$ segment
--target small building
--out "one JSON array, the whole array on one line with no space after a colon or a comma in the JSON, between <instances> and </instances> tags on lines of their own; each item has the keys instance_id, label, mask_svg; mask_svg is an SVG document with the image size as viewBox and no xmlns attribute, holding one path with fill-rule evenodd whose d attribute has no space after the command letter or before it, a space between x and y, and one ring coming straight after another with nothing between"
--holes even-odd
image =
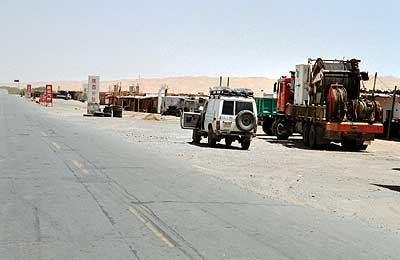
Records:
<instances>
[{"instance_id":1,"label":"small building","mask_svg":"<svg viewBox=\"0 0 400 260\"><path fill-rule=\"evenodd\" d=\"M375 100L379 102L382 108L383 112L383 119L385 130L385 137L388 130L390 113L392 108L393 100L393 95L391 94L375 94ZM395 99L394 107L393 116L390 129L390 137L400 138L400 95L396 97L396 101Z\"/></svg>"},{"instance_id":2,"label":"small building","mask_svg":"<svg viewBox=\"0 0 400 260\"><path fill-rule=\"evenodd\" d=\"M204 106L205 102L207 98L203 96L190 96L187 95L183 96L169 96L163 97L163 102L161 108L161 112L163 112L167 110L169 106L176 106L177 108L187 112L193 112L198 111L200 106Z\"/></svg>"},{"instance_id":3,"label":"small building","mask_svg":"<svg viewBox=\"0 0 400 260\"><path fill-rule=\"evenodd\" d=\"M390 115L390 112L392 108L393 99L393 95L387 94L375 94L375 100L379 102L383 110L383 121L387 121ZM393 119L396 120L400 120L400 96L397 96L396 99L394 107Z\"/></svg>"},{"instance_id":4,"label":"small building","mask_svg":"<svg viewBox=\"0 0 400 260\"><path fill-rule=\"evenodd\" d=\"M157 111L157 104L158 96L154 95L146 95L142 94L142 95L138 94L140 95L117 96L115 97L116 101L117 104L123 106L124 110L131 111L139 112L154 113Z\"/></svg>"}]
</instances>

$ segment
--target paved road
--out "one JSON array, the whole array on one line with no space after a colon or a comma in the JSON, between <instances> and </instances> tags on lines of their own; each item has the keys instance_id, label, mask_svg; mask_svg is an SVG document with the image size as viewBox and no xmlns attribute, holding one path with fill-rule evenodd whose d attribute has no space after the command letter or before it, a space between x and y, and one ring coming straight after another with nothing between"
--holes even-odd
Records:
<instances>
[{"instance_id":1,"label":"paved road","mask_svg":"<svg viewBox=\"0 0 400 260\"><path fill-rule=\"evenodd\" d=\"M318 211L264 198L218 179L203 174L183 161L170 161L159 156L156 150L152 153L146 152L139 145L128 144L106 132L48 117L39 106L0 91L0 204L0 259L152 259L365 259L397 259L400 254L400 235L369 227L352 219L337 218Z\"/></svg>"}]
</instances>

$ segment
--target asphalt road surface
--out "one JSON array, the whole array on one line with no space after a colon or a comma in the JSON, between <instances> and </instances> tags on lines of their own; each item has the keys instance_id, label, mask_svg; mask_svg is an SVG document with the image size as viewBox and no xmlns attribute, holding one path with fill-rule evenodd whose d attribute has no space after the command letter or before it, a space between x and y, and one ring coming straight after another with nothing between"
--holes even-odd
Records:
<instances>
[{"instance_id":1,"label":"asphalt road surface","mask_svg":"<svg viewBox=\"0 0 400 260\"><path fill-rule=\"evenodd\" d=\"M150 152L139 145L126 142L122 139L91 127L84 128L74 123L48 117L38 105L0 91L0 211L0 259L114 259L319 259L398 259L400 254L400 235L369 226L350 218L342 218L315 210L265 198L219 179L203 174L183 160L172 161L160 156L157 150Z\"/></svg>"}]
</instances>

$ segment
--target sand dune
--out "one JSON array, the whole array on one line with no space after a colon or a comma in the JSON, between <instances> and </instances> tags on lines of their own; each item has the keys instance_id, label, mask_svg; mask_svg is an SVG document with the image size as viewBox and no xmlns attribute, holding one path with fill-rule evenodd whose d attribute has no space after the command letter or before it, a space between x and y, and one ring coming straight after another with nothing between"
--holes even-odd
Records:
<instances>
[{"instance_id":1,"label":"sand dune","mask_svg":"<svg viewBox=\"0 0 400 260\"><path fill-rule=\"evenodd\" d=\"M156 93L164 83L168 86L170 93L189 93L196 94L200 92L207 93L210 87L219 85L219 78L215 77L197 76L198 77L188 76L184 76L182 77L151 78L149 79L134 79L112 80L101 80L100 87L102 91L108 91L115 84L121 82L122 90L128 90L130 85L135 85L139 83L141 92L146 93ZM271 93L273 90L273 84L277 80L265 77L230 77L230 85L233 87L244 87L252 89L257 96L262 95L262 93ZM55 91L59 88L62 90L82 90L87 83L87 80L78 80L74 81L69 81L32 82L29 83L34 87L43 86L46 84L52 84ZM400 78L389 76L378 77L377 84L377 89L385 90L394 88L394 85L400 85ZM373 81L373 77L371 74L371 79L364 84L368 89L372 89ZM28 83L20 83L21 87L26 85ZM224 84L226 84L226 78L224 78Z\"/></svg>"}]
</instances>

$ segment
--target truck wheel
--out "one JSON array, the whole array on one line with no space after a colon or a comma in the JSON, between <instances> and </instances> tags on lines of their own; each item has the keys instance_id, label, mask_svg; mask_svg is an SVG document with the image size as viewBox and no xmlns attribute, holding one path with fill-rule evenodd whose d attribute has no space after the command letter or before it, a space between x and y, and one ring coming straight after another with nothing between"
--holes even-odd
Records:
<instances>
[{"instance_id":1,"label":"truck wheel","mask_svg":"<svg viewBox=\"0 0 400 260\"><path fill-rule=\"evenodd\" d=\"M276 123L275 128L275 132L278 140L287 140L289 137L290 136L289 131L286 126L286 125L283 120L278 120Z\"/></svg>"},{"instance_id":2,"label":"truck wheel","mask_svg":"<svg viewBox=\"0 0 400 260\"><path fill-rule=\"evenodd\" d=\"M368 145L356 145L356 150L361 151L365 151L367 149Z\"/></svg>"},{"instance_id":3,"label":"truck wheel","mask_svg":"<svg viewBox=\"0 0 400 260\"><path fill-rule=\"evenodd\" d=\"M211 128L209 128L208 133L208 144L210 147L214 147L216 146L216 142L217 140L214 136L214 134Z\"/></svg>"},{"instance_id":4,"label":"truck wheel","mask_svg":"<svg viewBox=\"0 0 400 260\"><path fill-rule=\"evenodd\" d=\"M264 119L263 123L262 128L265 134L270 135L268 136L274 135L273 131L272 130L273 121L269 119Z\"/></svg>"},{"instance_id":5,"label":"truck wheel","mask_svg":"<svg viewBox=\"0 0 400 260\"><path fill-rule=\"evenodd\" d=\"M397 137L400 138L400 124L396 124L398 125Z\"/></svg>"},{"instance_id":6,"label":"truck wheel","mask_svg":"<svg viewBox=\"0 0 400 260\"><path fill-rule=\"evenodd\" d=\"M251 141L249 140L245 140L241 142L241 146L243 150L248 150L250 146Z\"/></svg>"},{"instance_id":7,"label":"truck wheel","mask_svg":"<svg viewBox=\"0 0 400 260\"><path fill-rule=\"evenodd\" d=\"M276 136L276 127L277 121L276 120L272 123L271 130L274 136Z\"/></svg>"},{"instance_id":8,"label":"truck wheel","mask_svg":"<svg viewBox=\"0 0 400 260\"><path fill-rule=\"evenodd\" d=\"M310 146L309 139L309 135L310 125L307 121L304 125L303 132L303 142L305 147L309 147Z\"/></svg>"},{"instance_id":9,"label":"truck wheel","mask_svg":"<svg viewBox=\"0 0 400 260\"><path fill-rule=\"evenodd\" d=\"M195 128L193 131L192 138L193 143L197 144L201 142L201 134L200 136L198 132Z\"/></svg>"},{"instance_id":10,"label":"truck wheel","mask_svg":"<svg viewBox=\"0 0 400 260\"><path fill-rule=\"evenodd\" d=\"M358 141L353 139L345 138L344 137L341 141L341 144L344 149L350 151L363 151L367 149L368 145L365 145L361 142L363 141Z\"/></svg>"},{"instance_id":11,"label":"truck wheel","mask_svg":"<svg viewBox=\"0 0 400 260\"><path fill-rule=\"evenodd\" d=\"M232 142L232 139L230 137L226 137L225 140L226 147L227 146L231 146Z\"/></svg>"},{"instance_id":12,"label":"truck wheel","mask_svg":"<svg viewBox=\"0 0 400 260\"><path fill-rule=\"evenodd\" d=\"M316 142L317 138L316 138L317 136L316 129L315 125L311 124L309 127L309 138L308 143L309 141L309 146L312 148L316 148L317 144Z\"/></svg>"}]
</instances>

